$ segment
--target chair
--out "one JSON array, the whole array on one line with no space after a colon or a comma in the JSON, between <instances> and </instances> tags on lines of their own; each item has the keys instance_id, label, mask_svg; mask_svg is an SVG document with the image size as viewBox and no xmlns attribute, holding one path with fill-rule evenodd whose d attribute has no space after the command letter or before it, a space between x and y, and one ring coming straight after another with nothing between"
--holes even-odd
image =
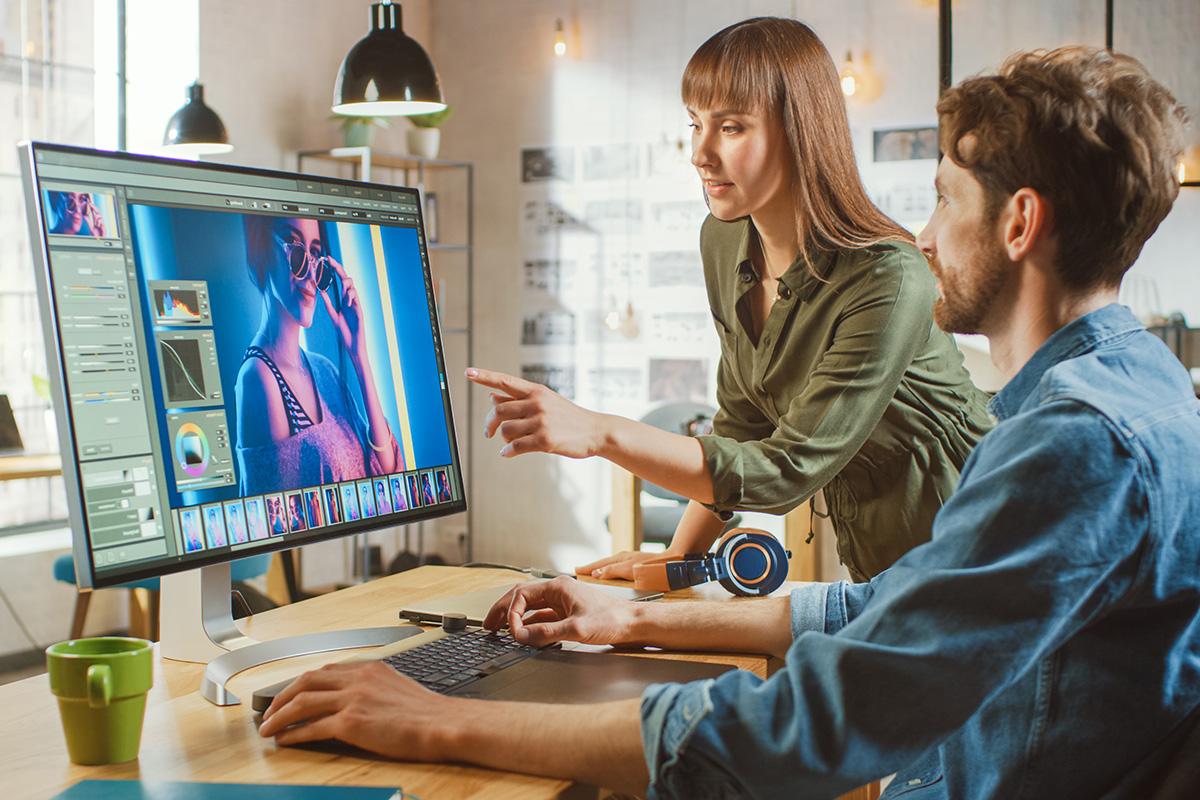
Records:
<instances>
[{"instance_id":1,"label":"chair","mask_svg":"<svg viewBox=\"0 0 1200 800\"><path fill-rule=\"evenodd\" d=\"M130 635L158 641L159 595L159 578L154 577L122 584L111 588L130 589ZM271 554L261 554L237 560L231 563L231 579L236 583L253 579L267 572L270 562ZM82 636L88 608L92 595L90 591L77 593L71 628L70 639L76 639ZM58 557L53 564L53 575L56 580L76 586L75 566L72 555L68 553ZM265 610L259 594L242 585L238 590L243 596L250 595L258 608L253 610ZM266 608L274 606L268 600ZM254 607L247 602L248 609Z\"/></svg>"},{"instance_id":2,"label":"chair","mask_svg":"<svg viewBox=\"0 0 1200 800\"><path fill-rule=\"evenodd\" d=\"M630 475L619 467L614 467L614 485L613 512L605 521L614 538L615 550L638 550L642 541L646 541L669 545L688 502L688 498L654 484L634 478L636 488L628 485ZM675 434L696 435L698 426L705 432L711 430L711 420L717 409L701 403L682 401L665 403L653 409L641 418L640 422ZM671 505L645 505L640 502L642 492L652 497L672 501ZM737 527L742 519L736 513L725 526L725 531ZM635 535L629 536L631 525L639 529Z\"/></svg>"},{"instance_id":3,"label":"chair","mask_svg":"<svg viewBox=\"0 0 1200 800\"><path fill-rule=\"evenodd\" d=\"M681 496L649 483L614 464L612 468L612 511L606 519L607 527L612 535L614 552L639 550L643 541L654 541L669 544L687 501ZM784 546L793 553L789 566L788 581L815 581L825 579L821 571L820 540L812 538L812 519L809 507L805 502L784 516ZM653 409L640 420L645 423L673 433L694 434L715 414L715 409L703 404L687 402L671 402ZM677 501L673 506L643 506L640 499L643 491L652 496ZM734 515L726 526L726 531L741 524L741 515Z\"/></svg>"}]
</instances>

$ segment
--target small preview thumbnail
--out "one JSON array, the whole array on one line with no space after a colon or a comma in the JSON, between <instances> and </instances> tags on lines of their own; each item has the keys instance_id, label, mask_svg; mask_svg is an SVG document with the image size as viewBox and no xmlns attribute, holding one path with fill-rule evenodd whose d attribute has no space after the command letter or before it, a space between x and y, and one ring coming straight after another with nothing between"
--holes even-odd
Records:
<instances>
[{"instance_id":1,"label":"small preview thumbnail","mask_svg":"<svg viewBox=\"0 0 1200 800\"><path fill-rule=\"evenodd\" d=\"M245 499L246 523L250 541L259 541L269 538L270 532L265 505L265 497L254 497Z\"/></svg>"},{"instance_id":2,"label":"small preview thumbnail","mask_svg":"<svg viewBox=\"0 0 1200 800\"><path fill-rule=\"evenodd\" d=\"M277 494L264 497L264 501L267 514L267 522L270 535L275 536L286 534L288 529L287 513L282 495Z\"/></svg>"},{"instance_id":3,"label":"small preview thumbnail","mask_svg":"<svg viewBox=\"0 0 1200 800\"><path fill-rule=\"evenodd\" d=\"M420 472L420 482L422 501L423 505L428 506L435 505L437 501L434 496L432 472L428 471Z\"/></svg>"},{"instance_id":4,"label":"small preview thumbnail","mask_svg":"<svg viewBox=\"0 0 1200 800\"><path fill-rule=\"evenodd\" d=\"M336 486L325 486L323 490L328 525L334 525L342 522L339 500L339 493Z\"/></svg>"},{"instance_id":5,"label":"small preview thumbnail","mask_svg":"<svg viewBox=\"0 0 1200 800\"><path fill-rule=\"evenodd\" d=\"M371 481L362 481L357 484L359 499L363 518L371 518L377 516L377 510Z\"/></svg>"},{"instance_id":6,"label":"small preview thumbnail","mask_svg":"<svg viewBox=\"0 0 1200 800\"><path fill-rule=\"evenodd\" d=\"M407 494L404 485L404 479L402 475L394 475L389 478L392 496L393 509L397 512L406 511L408 508Z\"/></svg>"},{"instance_id":7,"label":"small preview thumbnail","mask_svg":"<svg viewBox=\"0 0 1200 800\"><path fill-rule=\"evenodd\" d=\"M301 492L294 492L286 495L286 504L289 532L296 533L307 529L306 517L304 507L303 497Z\"/></svg>"},{"instance_id":8,"label":"small preview thumbnail","mask_svg":"<svg viewBox=\"0 0 1200 800\"><path fill-rule=\"evenodd\" d=\"M304 490L304 496L305 508L308 527L312 529L325 526L325 517L321 497L321 490L317 488Z\"/></svg>"},{"instance_id":9,"label":"small preview thumbnail","mask_svg":"<svg viewBox=\"0 0 1200 800\"><path fill-rule=\"evenodd\" d=\"M406 475L407 486L408 490L409 502L411 508L418 508L423 505L421 495L419 480L419 475L416 473Z\"/></svg>"},{"instance_id":10,"label":"small preview thumbnail","mask_svg":"<svg viewBox=\"0 0 1200 800\"><path fill-rule=\"evenodd\" d=\"M437 496L439 502L450 502L454 499L449 476L449 472L447 468L438 468L434 472Z\"/></svg>"},{"instance_id":11,"label":"small preview thumbnail","mask_svg":"<svg viewBox=\"0 0 1200 800\"><path fill-rule=\"evenodd\" d=\"M392 513L392 507L387 479L385 478L378 478L373 481L376 503L377 512L381 515Z\"/></svg>"},{"instance_id":12,"label":"small preview thumbnail","mask_svg":"<svg viewBox=\"0 0 1200 800\"><path fill-rule=\"evenodd\" d=\"M230 544L243 544L249 542L249 537L246 525L244 506L241 500L225 502L224 507L227 531Z\"/></svg>"},{"instance_id":13,"label":"small preview thumbnail","mask_svg":"<svg viewBox=\"0 0 1200 800\"><path fill-rule=\"evenodd\" d=\"M193 553L204 549L201 515L201 510L197 507L191 507L180 510L179 514L182 540L185 553Z\"/></svg>"},{"instance_id":14,"label":"small preview thumbnail","mask_svg":"<svg viewBox=\"0 0 1200 800\"><path fill-rule=\"evenodd\" d=\"M347 522L353 522L361 519L361 514L357 494L356 486L350 483L340 485L340 490L345 518Z\"/></svg>"},{"instance_id":15,"label":"small preview thumbnail","mask_svg":"<svg viewBox=\"0 0 1200 800\"><path fill-rule=\"evenodd\" d=\"M93 192L62 190L43 190L48 229L50 234L95 238L119 238L114 195L110 192Z\"/></svg>"},{"instance_id":16,"label":"small preview thumbnail","mask_svg":"<svg viewBox=\"0 0 1200 800\"><path fill-rule=\"evenodd\" d=\"M220 503L203 506L203 518L208 548L226 547L228 543L225 526L224 513Z\"/></svg>"}]
</instances>

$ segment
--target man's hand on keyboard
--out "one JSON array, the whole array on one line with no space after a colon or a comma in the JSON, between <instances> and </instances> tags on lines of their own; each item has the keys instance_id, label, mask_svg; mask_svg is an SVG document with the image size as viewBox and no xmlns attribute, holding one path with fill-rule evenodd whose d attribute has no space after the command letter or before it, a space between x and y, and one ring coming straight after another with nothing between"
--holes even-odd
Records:
<instances>
[{"instance_id":1,"label":"man's hand on keyboard","mask_svg":"<svg viewBox=\"0 0 1200 800\"><path fill-rule=\"evenodd\" d=\"M280 693L265 712L258 732L265 737L275 737L279 746L334 739L393 758L428 761L445 757L444 742L438 732L444 730L462 705L461 701L431 692L380 661L365 663L336 663L305 673Z\"/></svg>"},{"instance_id":2,"label":"man's hand on keyboard","mask_svg":"<svg viewBox=\"0 0 1200 800\"><path fill-rule=\"evenodd\" d=\"M484 619L484 627L494 631L509 626L514 638L521 643L538 647L564 641L598 644L629 643L637 604L619 599L566 576L546 582L519 584L499 599Z\"/></svg>"}]
</instances>

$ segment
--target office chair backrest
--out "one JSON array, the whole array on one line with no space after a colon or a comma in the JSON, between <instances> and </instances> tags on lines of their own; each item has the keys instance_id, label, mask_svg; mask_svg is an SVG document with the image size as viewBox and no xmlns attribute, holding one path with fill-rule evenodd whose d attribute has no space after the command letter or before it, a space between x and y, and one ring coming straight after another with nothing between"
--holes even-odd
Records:
<instances>
[{"instance_id":1,"label":"office chair backrest","mask_svg":"<svg viewBox=\"0 0 1200 800\"><path fill-rule=\"evenodd\" d=\"M675 434L688 435L690 424L700 419L711 427L711 420L717 410L706 404L684 401L673 401L656 407L639 419L643 423ZM655 497L674 501L683 504L688 502L687 498L651 483L643 482L643 491Z\"/></svg>"}]
</instances>

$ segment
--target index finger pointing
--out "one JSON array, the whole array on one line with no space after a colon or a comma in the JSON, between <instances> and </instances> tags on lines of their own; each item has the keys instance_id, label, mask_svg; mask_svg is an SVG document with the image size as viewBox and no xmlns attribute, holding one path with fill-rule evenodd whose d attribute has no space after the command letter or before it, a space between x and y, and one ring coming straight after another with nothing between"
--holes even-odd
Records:
<instances>
[{"instance_id":1,"label":"index finger pointing","mask_svg":"<svg viewBox=\"0 0 1200 800\"><path fill-rule=\"evenodd\" d=\"M502 391L514 398L524 398L541 385L505 373L475 368L467 368L466 377L474 383L493 389Z\"/></svg>"}]
</instances>

